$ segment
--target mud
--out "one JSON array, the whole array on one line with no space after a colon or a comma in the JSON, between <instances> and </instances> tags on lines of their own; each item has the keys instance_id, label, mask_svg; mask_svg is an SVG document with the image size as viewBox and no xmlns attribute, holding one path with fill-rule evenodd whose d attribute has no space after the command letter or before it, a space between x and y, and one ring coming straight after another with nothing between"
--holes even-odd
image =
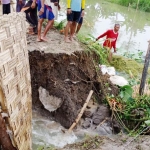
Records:
<instances>
[{"instance_id":1,"label":"mud","mask_svg":"<svg viewBox=\"0 0 150 150\"><path fill-rule=\"evenodd\" d=\"M101 105L105 98L106 92L114 95L118 95L118 89L116 86L112 85L108 78L110 76L102 76L102 75L98 68L98 63L99 58L94 52L92 53L82 51L78 52L75 52L70 55L63 53L48 53L37 51L30 51L29 54L30 67L31 71L32 90L33 108L39 111L43 115L48 116L58 122L66 128L69 128L76 118L86 99L90 90L92 89L94 90L93 99ZM46 110L42 104L39 99L39 95L38 90L40 86L46 89L50 93L48 94L61 99L62 100L61 105L56 111L52 112ZM102 114L105 112L99 112Z\"/></svg>"}]
</instances>

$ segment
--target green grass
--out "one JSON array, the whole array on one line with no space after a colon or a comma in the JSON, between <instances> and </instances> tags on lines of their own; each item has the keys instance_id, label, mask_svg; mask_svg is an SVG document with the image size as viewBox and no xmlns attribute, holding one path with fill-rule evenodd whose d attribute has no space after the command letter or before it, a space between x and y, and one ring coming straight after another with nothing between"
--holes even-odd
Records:
<instances>
[{"instance_id":1,"label":"green grass","mask_svg":"<svg viewBox=\"0 0 150 150\"><path fill-rule=\"evenodd\" d=\"M138 0L107 0L107 1L119 4L123 6L124 6L128 7L130 3L130 7L131 7L136 9L137 7ZM150 0L139 0L138 9L146 12L150 12Z\"/></svg>"}]
</instances>

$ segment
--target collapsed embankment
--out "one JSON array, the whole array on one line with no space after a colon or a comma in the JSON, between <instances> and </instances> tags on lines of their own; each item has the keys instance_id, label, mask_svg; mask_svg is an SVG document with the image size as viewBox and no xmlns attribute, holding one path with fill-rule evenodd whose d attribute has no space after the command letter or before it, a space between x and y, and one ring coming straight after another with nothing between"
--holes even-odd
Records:
<instances>
[{"instance_id":1,"label":"collapsed embankment","mask_svg":"<svg viewBox=\"0 0 150 150\"><path fill-rule=\"evenodd\" d=\"M76 118L86 99L90 90L93 89L94 91L93 98L101 105L105 98L106 92L114 95L118 95L118 88L112 84L109 80L107 75L105 76L102 75L98 67L98 63L99 57L93 52L84 52L86 51L75 52L70 55L63 53L46 53L38 51L29 52L30 68L31 72L32 90L33 109L36 109L44 115L53 117L52 118L56 121L62 124L64 127L69 128ZM40 86L41 87L47 90L49 95L60 99L59 108L51 112L45 109L42 103L39 98L39 91ZM54 102L54 105L57 105L54 98Z\"/></svg>"}]
</instances>

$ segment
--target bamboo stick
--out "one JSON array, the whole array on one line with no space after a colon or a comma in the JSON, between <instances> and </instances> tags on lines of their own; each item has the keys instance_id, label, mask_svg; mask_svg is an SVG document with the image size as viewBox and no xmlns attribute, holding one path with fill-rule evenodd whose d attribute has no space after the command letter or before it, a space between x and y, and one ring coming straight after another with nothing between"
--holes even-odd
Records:
<instances>
[{"instance_id":1,"label":"bamboo stick","mask_svg":"<svg viewBox=\"0 0 150 150\"><path fill-rule=\"evenodd\" d=\"M70 133L77 124L81 118L84 112L85 108L86 108L89 101L90 100L93 93L93 91L92 89L89 93L89 94L81 110L76 119L69 129L68 130Z\"/></svg>"}]
</instances>

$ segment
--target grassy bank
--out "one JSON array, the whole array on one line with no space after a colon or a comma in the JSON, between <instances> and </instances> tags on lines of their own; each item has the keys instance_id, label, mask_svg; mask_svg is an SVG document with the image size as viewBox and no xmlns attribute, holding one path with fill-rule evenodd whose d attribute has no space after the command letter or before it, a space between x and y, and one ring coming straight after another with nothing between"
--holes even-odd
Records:
<instances>
[{"instance_id":1,"label":"grassy bank","mask_svg":"<svg viewBox=\"0 0 150 150\"><path fill-rule=\"evenodd\" d=\"M138 85L140 81L140 77L143 69L143 64L138 62L137 61L133 59L129 59L122 56L114 56L112 62L108 64L107 57L108 55L105 49L103 49L99 43L93 41L91 36L88 38L82 38L80 36L80 41L87 46L89 52L90 51L95 51L99 56L100 60L99 63L113 66L120 72L124 72L130 76L131 77L127 80L129 81L129 85L121 87L120 88L120 92L118 96L114 97L106 97L106 99L114 115L118 122L125 130L128 134L150 134L148 130L147 132L149 125L150 127L150 108L149 110L150 104L150 97L147 95L139 96L137 92L135 98L133 95L134 90L134 85Z\"/></svg>"},{"instance_id":2,"label":"grassy bank","mask_svg":"<svg viewBox=\"0 0 150 150\"><path fill-rule=\"evenodd\" d=\"M107 1L119 4L123 6L129 7L127 6L129 6L136 9L138 5L138 9L146 12L150 12L150 0L138 0L140 1L136 0L107 0Z\"/></svg>"}]
</instances>

